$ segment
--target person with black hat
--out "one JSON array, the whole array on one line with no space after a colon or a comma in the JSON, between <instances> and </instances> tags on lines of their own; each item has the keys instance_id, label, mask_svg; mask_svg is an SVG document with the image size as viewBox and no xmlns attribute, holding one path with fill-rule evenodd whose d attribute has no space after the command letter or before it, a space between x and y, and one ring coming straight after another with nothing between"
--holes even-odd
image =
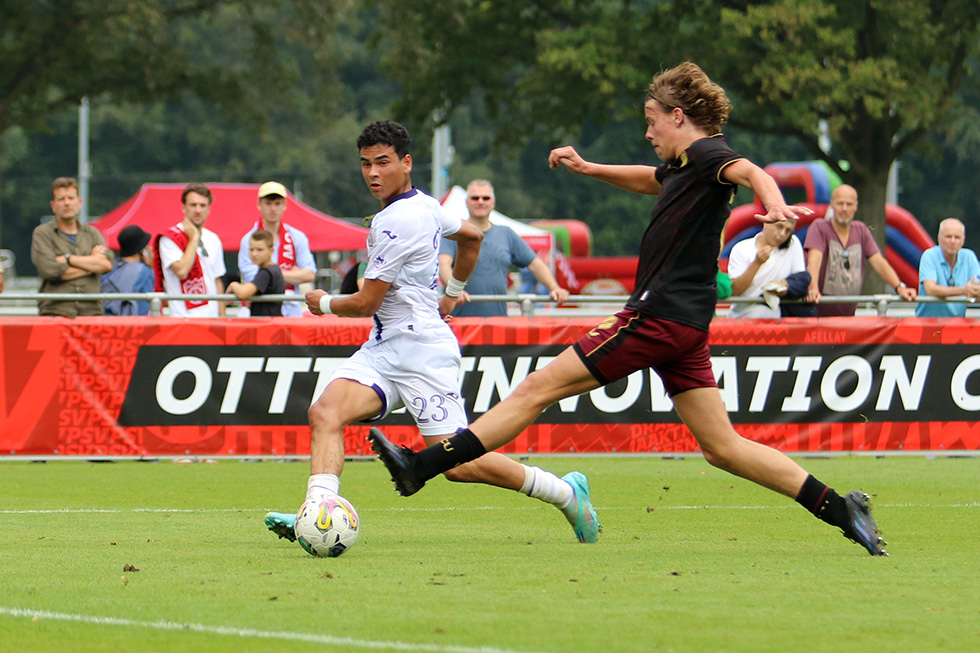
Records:
<instances>
[{"instance_id":1,"label":"person with black hat","mask_svg":"<svg viewBox=\"0 0 980 653\"><path fill-rule=\"evenodd\" d=\"M154 288L154 276L149 264L151 259L147 248L152 236L137 225L129 225L120 232L118 239L120 248L117 263L113 270L103 275L101 281L101 293L131 293L152 292ZM141 300L119 300L104 301L104 315L148 315L150 302Z\"/></svg>"}]
</instances>

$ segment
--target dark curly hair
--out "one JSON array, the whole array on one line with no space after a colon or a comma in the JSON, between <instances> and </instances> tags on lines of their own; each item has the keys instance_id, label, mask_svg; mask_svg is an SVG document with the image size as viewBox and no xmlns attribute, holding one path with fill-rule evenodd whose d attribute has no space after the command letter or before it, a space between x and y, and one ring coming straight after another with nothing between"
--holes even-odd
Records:
<instances>
[{"instance_id":1,"label":"dark curly hair","mask_svg":"<svg viewBox=\"0 0 980 653\"><path fill-rule=\"evenodd\" d=\"M366 126L356 141L357 149L361 149L379 144L388 145L394 148L399 158L403 158L410 150L411 138L406 128L399 123L387 120L382 120L370 124Z\"/></svg>"},{"instance_id":2,"label":"dark curly hair","mask_svg":"<svg viewBox=\"0 0 980 653\"><path fill-rule=\"evenodd\" d=\"M661 72L654 76L647 93L645 100L653 99L666 111L671 111L675 108L681 108L692 121L713 133L720 132L723 125L727 123L732 106L721 86L711 81L699 66L692 62L685 62L675 67Z\"/></svg>"}]
</instances>

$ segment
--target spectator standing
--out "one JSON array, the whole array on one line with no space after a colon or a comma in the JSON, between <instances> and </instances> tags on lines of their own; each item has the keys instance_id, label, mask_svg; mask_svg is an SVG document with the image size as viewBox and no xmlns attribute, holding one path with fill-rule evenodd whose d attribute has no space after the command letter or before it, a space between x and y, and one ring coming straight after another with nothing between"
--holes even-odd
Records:
<instances>
[{"instance_id":1,"label":"spectator standing","mask_svg":"<svg viewBox=\"0 0 980 653\"><path fill-rule=\"evenodd\" d=\"M158 236L154 248L154 269L156 277L156 290L171 294L224 294L224 285L221 278L226 272L220 238L204 226L209 215L213 197L209 187L200 183L191 183L183 190L181 198L184 217L182 221ZM169 301L169 314L174 317L217 317L225 315L224 303L214 300L196 300L191 299Z\"/></svg>"},{"instance_id":2,"label":"spectator standing","mask_svg":"<svg viewBox=\"0 0 980 653\"><path fill-rule=\"evenodd\" d=\"M152 259L146 249L152 237L138 225L129 225L120 232L118 239L120 247L118 260L112 271L101 276L101 293L147 293L154 291L154 275L149 265ZM120 316L127 315L148 315L150 306L149 302L141 300L106 300L103 314Z\"/></svg>"},{"instance_id":3,"label":"spectator standing","mask_svg":"<svg viewBox=\"0 0 980 653\"><path fill-rule=\"evenodd\" d=\"M796 221L789 219L783 222L765 224L760 233L753 238L747 238L737 243L730 251L728 273L731 279L733 297L765 297L766 304L733 304L727 316L734 318L746 317L757 318L780 318L779 297L785 297L789 288L787 278L806 269L802 244L794 233Z\"/></svg>"},{"instance_id":4,"label":"spectator standing","mask_svg":"<svg viewBox=\"0 0 980 653\"><path fill-rule=\"evenodd\" d=\"M468 283L469 293L465 291L461 294L461 302L451 315L459 317L487 317L508 315L506 302L490 302L468 303L470 293L481 295L503 295L507 293L508 274L511 266L526 267L547 290L553 300L560 304L567 300L569 294L567 290L560 287L549 268L513 230L503 225L491 224L490 216L495 206L494 186L488 181L479 179L468 183L466 203L469 214L469 221L479 228L484 235L476 268ZM457 245L451 240L443 239L440 245L439 262L439 279L445 287L449 283Z\"/></svg>"},{"instance_id":5,"label":"spectator standing","mask_svg":"<svg viewBox=\"0 0 980 653\"><path fill-rule=\"evenodd\" d=\"M285 294L297 295L299 284L313 282L316 274L316 264L311 251L308 237L300 230L284 222L283 217L286 210L287 189L280 182L268 181L259 186L257 206L261 219L242 237L238 257L238 264L242 282L247 283L252 281L259 269L250 258L250 235L260 228L268 231L274 236L273 253L273 261L279 265L286 284ZM282 315L289 317L301 317L303 313L303 302L282 302Z\"/></svg>"},{"instance_id":6,"label":"spectator standing","mask_svg":"<svg viewBox=\"0 0 980 653\"><path fill-rule=\"evenodd\" d=\"M812 278L805 301L817 304L817 317L854 316L857 307L857 303L819 303L821 296L857 295L861 293L865 272L865 260L886 283L905 301L914 301L917 289L907 287L881 253L869 229L864 223L853 219L859 203L857 193L852 186L843 184L833 190L830 206L834 215L828 220L815 220L810 223L804 245L807 255L807 270Z\"/></svg>"},{"instance_id":7,"label":"spectator standing","mask_svg":"<svg viewBox=\"0 0 980 653\"><path fill-rule=\"evenodd\" d=\"M961 221L954 218L947 218L940 223L938 233L938 245L923 252L919 264L919 294L942 298L946 298L965 295L975 301L980 295L980 285L970 282L980 274L980 263L974 251L962 248L965 242L965 226ZM918 303L916 310L916 317L965 317L966 304L959 302Z\"/></svg>"},{"instance_id":8,"label":"spectator standing","mask_svg":"<svg viewBox=\"0 0 980 653\"><path fill-rule=\"evenodd\" d=\"M250 262L257 267L257 271L250 282L242 283L234 281L229 284L227 291L234 294L241 300L246 301L257 295L284 295L285 285L282 269L272 261L274 236L266 229L258 229L251 233L249 245ZM282 302L260 302L250 304L250 315L254 317L282 316L284 307Z\"/></svg>"},{"instance_id":9,"label":"spectator standing","mask_svg":"<svg viewBox=\"0 0 980 653\"><path fill-rule=\"evenodd\" d=\"M35 227L32 237L31 257L41 279L40 293L100 293L100 275L112 269L111 255L100 232L92 226L80 223L78 218L82 205L77 180L66 176L53 180L50 205L55 219ZM95 300L38 300L39 315L69 317L103 315L102 302Z\"/></svg>"}]
</instances>

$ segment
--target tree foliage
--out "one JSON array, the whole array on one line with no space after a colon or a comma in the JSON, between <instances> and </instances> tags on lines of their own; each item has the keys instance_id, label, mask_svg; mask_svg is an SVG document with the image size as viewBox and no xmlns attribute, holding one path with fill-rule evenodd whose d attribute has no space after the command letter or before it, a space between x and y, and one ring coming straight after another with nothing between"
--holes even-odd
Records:
<instances>
[{"instance_id":1,"label":"tree foliage","mask_svg":"<svg viewBox=\"0 0 980 653\"><path fill-rule=\"evenodd\" d=\"M973 2L922 3L911 0L818 3L798 0L780 0L762 5L747 3L744 9L722 9L719 23L735 35L726 56L715 62L746 109L735 124L756 123L761 130L785 134L803 143L814 158L823 159L859 190L863 218L874 228L880 245L884 246L884 200L889 169L896 159L922 147L929 130L943 129L962 107L957 101L957 94L969 74L969 63L980 51L980 4ZM820 151L813 126L820 120L827 120L834 149L830 154ZM744 67L734 64L736 53L743 53ZM847 160L849 169L842 169L839 160Z\"/></svg>"},{"instance_id":2,"label":"tree foliage","mask_svg":"<svg viewBox=\"0 0 980 653\"><path fill-rule=\"evenodd\" d=\"M21 0L0 4L0 171L6 178L1 185L5 213L3 245L22 252L38 215L46 212L46 181L37 188L32 174L49 179L74 173L76 133L74 110L83 96L92 99L91 137L93 169L105 194L93 196L89 212L96 216L133 192L133 180L155 181L168 170L243 171L272 158L269 143L277 126L292 121L293 130L276 135L277 143L288 140L297 144L297 157L309 151L312 133L335 117L341 102L341 58L335 57L330 38L349 3L308 0L221 1L217 0L42 0L28 3ZM60 142L44 143L46 132ZM19 196L29 186L32 197Z\"/></svg>"},{"instance_id":3,"label":"tree foliage","mask_svg":"<svg viewBox=\"0 0 980 653\"><path fill-rule=\"evenodd\" d=\"M320 47L331 31L336 3L319 3L312 0L268 0L231 2L218 0L41 0L5 2L0 7L0 135L16 125L28 129L43 128L45 119L64 107L77 105L83 97L103 97L122 102L143 102L179 99L189 92L213 105L255 118L271 99L259 81L274 80L285 89L298 79L300 71L283 66L279 56L284 44L279 35L284 33L303 45ZM196 30L201 24L222 27L220 35ZM329 72L333 67L323 65L317 72Z\"/></svg>"},{"instance_id":4,"label":"tree foliage","mask_svg":"<svg viewBox=\"0 0 980 653\"><path fill-rule=\"evenodd\" d=\"M0 168L4 223L3 246L26 252L38 215L47 211L47 187L53 177L74 172L78 98L91 97L92 216L111 210L148 181L283 181L315 206L335 215L362 216L377 208L358 175L353 140L365 122L381 118L401 119L414 134L415 184L428 186L428 138L437 119L451 123L457 160L449 169L459 184L480 176L494 179L501 211L519 218L579 218L590 223L597 255L633 254L652 201L546 167L548 148L571 139L591 160L652 164L656 156L644 139L640 103L652 73L690 58L698 62L730 93L736 106L726 135L736 150L761 163L821 156L834 166L846 158L851 168L842 175L861 192L860 217L871 223L890 161L902 156L903 204L932 224L950 214L970 224L980 212L970 173L979 169L975 76L978 5L974 2L741 0L521 0L372 0L368 4L344 0L161 0L155 3L132 0L18 0L0 4ZM816 123L827 119L835 146L826 156L817 146Z\"/></svg>"},{"instance_id":5,"label":"tree foliage","mask_svg":"<svg viewBox=\"0 0 980 653\"><path fill-rule=\"evenodd\" d=\"M33 128L43 125L42 120L65 106L77 104L82 97L111 92L115 97L126 100L147 99L153 94L175 93L201 84L203 75L189 65L189 55L174 46L169 28L178 20L212 12L219 3L215 0L181 3L153 3L125 0L49 0L37 2L8 2L0 7L0 21L3 31L0 49L0 134L14 126ZM219 75L214 84L229 93L226 76Z\"/></svg>"},{"instance_id":6,"label":"tree foliage","mask_svg":"<svg viewBox=\"0 0 980 653\"><path fill-rule=\"evenodd\" d=\"M798 140L814 158L823 159L860 191L863 217L883 240L885 189L892 162L922 146L929 131L943 128L960 109L956 94L971 76L970 64L980 52L980 4L970 0L942 0L926 3L916 0L621 0L597 3L576 0L520 2L377 0L388 19L384 38L392 40L384 61L406 86L400 109L417 119L436 108L446 117L476 90L485 91L489 115L496 120L503 140L522 143L535 136L554 141L560 134L579 133L585 122L608 123L636 110L647 80L657 71L689 59L697 62L734 97L733 126ZM835 148L827 154L818 147L817 124L826 119Z\"/></svg>"},{"instance_id":7,"label":"tree foliage","mask_svg":"<svg viewBox=\"0 0 980 653\"><path fill-rule=\"evenodd\" d=\"M350 23L350 3L307 0L265 0L234 2L211 0L169 0L151 3L134 0L51 0L36 2L13 2L0 4L0 166L4 229L2 246L16 251L23 272L31 231L47 208L49 182L58 175L75 175L78 101L83 97L91 98L90 140L93 175L89 212L93 217L112 209L147 181L254 180L253 175L274 171L284 176L298 169L315 170L330 181L338 177L331 158L348 138L335 135L336 117L359 98L345 92L343 74L363 76L365 48L336 51L332 35L338 26L367 39L365 27Z\"/></svg>"}]
</instances>

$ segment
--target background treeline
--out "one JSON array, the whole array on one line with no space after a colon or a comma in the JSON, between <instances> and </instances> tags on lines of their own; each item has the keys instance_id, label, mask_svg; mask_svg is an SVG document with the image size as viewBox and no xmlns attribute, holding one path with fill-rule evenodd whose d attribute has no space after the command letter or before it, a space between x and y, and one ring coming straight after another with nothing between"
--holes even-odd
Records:
<instances>
[{"instance_id":1,"label":"background treeline","mask_svg":"<svg viewBox=\"0 0 980 653\"><path fill-rule=\"evenodd\" d=\"M353 141L365 123L381 118L401 119L411 129L414 139L414 183L428 190L433 114L441 110L451 125L455 157L450 172L452 183L490 177L497 187L498 209L518 219L575 218L589 223L597 255L634 255L653 201L551 169L545 164L548 149L562 143L575 143L586 157L609 162L656 163L655 153L644 139L640 106L646 83L654 71L688 58L698 60L729 91L736 107L726 133L733 147L760 164L815 158L816 125L822 106L833 106L834 96L817 103L802 127L786 122L799 99L783 88L784 100L766 98L764 52L757 57L744 49L766 43L784 44L798 37L771 24L780 20L781 10L817 25L852 19L843 14L862 2L695 2L686 23L675 23L675 2L328 2L309 0L145 2L131 0L7 3L0 10L0 247L15 251L20 276L35 274L29 258L30 233L43 215L48 215L49 183L55 176L77 175L79 96L88 95L92 170L88 212L92 220L116 207L146 182L259 182L277 178L311 205L336 217L363 217L378 209L363 185ZM939 45L916 54L940 76L960 78L947 85L951 94L944 105L921 109L927 117L906 118L889 141L908 138L910 145L899 152L900 200L934 235L939 219L956 215L967 223L967 245L980 248L980 200L974 190L980 172L975 3L962 4L957 13L930 17L940 26L955 18L967 46L960 59L937 63ZM667 51L672 38L694 38L709 23L716 28L749 40L742 43L742 61L726 63L733 55L713 45L702 52ZM834 164L848 152L837 144L871 104L831 119ZM806 60L793 69L771 69L770 78L795 77L800 94L820 95L803 81L810 72ZM38 60L54 34L71 32L66 51ZM874 3L885 17L918 5L901 0ZM905 88L889 78L867 77L867 95L883 89ZM39 69L34 95L20 94L26 72ZM719 11L740 12L743 21L717 28ZM31 35L54 11L71 19ZM870 54L850 51L844 43L823 44L856 61ZM809 58L819 62L813 75L832 68L816 46ZM877 120L911 112L896 100ZM773 12L761 28L752 4ZM897 97L915 96L917 89L887 91ZM824 7L824 15L803 12L801 7ZM901 25L876 25L877 31L900 30Z\"/></svg>"}]
</instances>

